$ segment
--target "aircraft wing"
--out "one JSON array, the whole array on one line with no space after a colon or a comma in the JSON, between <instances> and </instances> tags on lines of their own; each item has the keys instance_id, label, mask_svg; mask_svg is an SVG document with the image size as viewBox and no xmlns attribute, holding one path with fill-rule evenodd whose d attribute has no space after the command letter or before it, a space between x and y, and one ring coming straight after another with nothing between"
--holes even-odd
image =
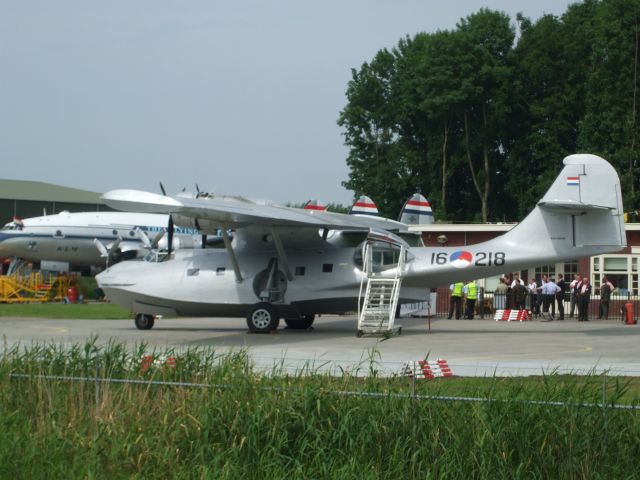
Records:
<instances>
[{"instance_id":1,"label":"aircraft wing","mask_svg":"<svg viewBox=\"0 0 640 480\"><path fill-rule=\"evenodd\" d=\"M121 210L134 212L171 214L175 218L186 217L201 225L206 222L221 228L239 228L250 225L259 225L267 227L310 227L342 230L347 229L364 230L373 229L403 232L409 230L405 224L388 219L366 216L348 215L330 212L285 207L269 203L261 203L240 197L217 196L204 198L176 197L165 196L153 193L134 190L113 190L106 193L101 197L108 206Z\"/></svg>"}]
</instances>

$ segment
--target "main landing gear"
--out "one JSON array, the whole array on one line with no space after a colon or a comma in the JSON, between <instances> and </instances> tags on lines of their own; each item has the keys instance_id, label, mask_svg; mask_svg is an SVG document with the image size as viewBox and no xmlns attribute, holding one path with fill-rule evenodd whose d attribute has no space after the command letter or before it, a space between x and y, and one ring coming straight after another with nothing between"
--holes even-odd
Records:
<instances>
[{"instance_id":1,"label":"main landing gear","mask_svg":"<svg viewBox=\"0 0 640 480\"><path fill-rule=\"evenodd\" d=\"M278 327L280 320L277 310L274 306L266 302L262 302L253 306L249 311L247 318L247 324L251 332L258 333L267 333L276 330Z\"/></svg>"},{"instance_id":2,"label":"main landing gear","mask_svg":"<svg viewBox=\"0 0 640 480\"><path fill-rule=\"evenodd\" d=\"M292 318L285 318L285 323L287 324L287 328L291 329L302 330L306 330L310 328L314 322L315 315L311 314L312 315L302 315L298 317Z\"/></svg>"},{"instance_id":3,"label":"main landing gear","mask_svg":"<svg viewBox=\"0 0 640 480\"><path fill-rule=\"evenodd\" d=\"M280 316L277 308L267 302L260 302L251 307L247 316L247 324L251 332L256 333L267 333L277 329L280 321ZM311 315L302 315L295 317L284 318L288 329L304 330L309 329L314 321L315 317L312 313Z\"/></svg>"},{"instance_id":4,"label":"main landing gear","mask_svg":"<svg viewBox=\"0 0 640 480\"><path fill-rule=\"evenodd\" d=\"M151 315L141 314L136 314L134 321L136 327L141 330L150 330L154 325L155 317Z\"/></svg>"}]
</instances>

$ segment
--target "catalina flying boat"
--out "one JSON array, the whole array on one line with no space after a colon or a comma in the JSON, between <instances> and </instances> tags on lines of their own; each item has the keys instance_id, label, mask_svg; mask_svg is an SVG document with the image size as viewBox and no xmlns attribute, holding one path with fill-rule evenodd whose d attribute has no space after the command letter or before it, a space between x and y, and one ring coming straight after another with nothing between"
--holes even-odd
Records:
<instances>
[{"instance_id":1,"label":"catalina flying boat","mask_svg":"<svg viewBox=\"0 0 640 480\"><path fill-rule=\"evenodd\" d=\"M135 325L141 329L153 328L155 315L246 317L250 331L267 332L276 329L282 317L290 328L309 328L317 314L332 314L358 310L363 296L363 282L367 278L402 278L396 305L422 302L428 297L430 288L560 261L618 251L626 246L620 181L614 168L602 158L587 154L566 156L562 171L528 216L511 230L500 236L478 244L461 247L423 246L420 235L410 231L408 224L370 215L375 207L363 200L364 215L346 215L319 210L297 209L251 201L241 197L179 198L132 190L114 190L103 195L104 202L117 209L170 215L174 224L206 234L222 231L225 249L172 250L150 255L142 262L122 262L110 267L97 276L98 283L112 301L135 312ZM433 218L430 206L422 197L408 201L400 217L404 220ZM235 231L233 240L226 234L230 229Z\"/></svg>"}]
</instances>

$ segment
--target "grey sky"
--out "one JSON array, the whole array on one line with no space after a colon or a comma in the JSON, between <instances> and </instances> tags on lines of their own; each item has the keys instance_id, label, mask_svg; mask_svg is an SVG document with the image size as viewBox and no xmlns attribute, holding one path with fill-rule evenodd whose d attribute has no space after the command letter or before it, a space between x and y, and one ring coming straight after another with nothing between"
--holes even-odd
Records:
<instances>
[{"instance_id":1,"label":"grey sky","mask_svg":"<svg viewBox=\"0 0 640 480\"><path fill-rule=\"evenodd\" d=\"M157 191L160 179L171 193L198 183L202 189L285 202L318 198L326 202L350 203L353 194L339 185L347 179L346 150L336 119L345 102L345 92L351 68L370 60L379 49L394 46L401 37L423 31L454 28L457 21L484 6L505 11L513 18L519 10L534 20L544 13L562 14L570 2L562 0L485 0L481 1L375 0L184 1L149 0L131 1L0 0L0 178L39 180L98 191L124 187Z\"/></svg>"}]
</instances>

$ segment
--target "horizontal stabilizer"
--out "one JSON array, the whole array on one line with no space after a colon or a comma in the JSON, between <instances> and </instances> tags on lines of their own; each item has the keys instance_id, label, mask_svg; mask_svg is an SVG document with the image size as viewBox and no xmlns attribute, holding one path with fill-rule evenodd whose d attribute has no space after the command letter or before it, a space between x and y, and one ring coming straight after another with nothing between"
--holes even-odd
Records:
<instances>
[{"instance_id":1,"label":"horizontal stabilizer","mask_svg":"<svg viewBox=\"0 0 640 480\"><path fill-rule=\"evenodd\" d=\"M557 210L563 212L563 213L578 214L582 212L593 211L600 211L613 210L612 206L606 206L587 204L579 203L568 201L561 201L560 200L545 202L542 201L537 204L544 209L553 210Z\"/></svg>"}]
</instances>

